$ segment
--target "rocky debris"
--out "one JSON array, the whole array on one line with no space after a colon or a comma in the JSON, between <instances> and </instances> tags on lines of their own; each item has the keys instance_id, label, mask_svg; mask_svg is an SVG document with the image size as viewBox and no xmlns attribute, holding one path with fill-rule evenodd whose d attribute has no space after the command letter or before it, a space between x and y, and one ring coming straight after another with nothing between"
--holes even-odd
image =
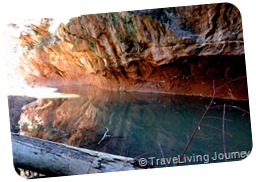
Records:
<instances>
[{"instance_id":1,"label":"rocky debris","mask_svg":"<svg viewBox=\"0 0 256 182\"><path fill-rule=\"evenodd\" d=\"M174 94L197 95L211 97L213 90L211 81L215 80L217 90L216 97L229 99L242 100L248 100L245 63L241 15L238 9L231 4L230 3L215 4L135 11L85 15L73 18L66 24L61 24L54 33L49 31L51 19L42 19L39 25L29 25L30 31L23 32L19 38L24 49L22 62L20 66L23 77L31 85L55 86L60 85L95 85L99 87L112 90L154 92L161 92Z\"/></svg>"},{"instance_id":2,"label":"rocky debris","mask_svg":"<svg viewBox=\"0 0 256 182\"><path fill-rule=\"evenodd\" d=\"M20 114L21 116L23 106L24 106L29 103L36 100L35 98L26 97L22 96L8 96L9 114L10 122L11 132L17 133L21 130L20 129L18 122L20 119Z\"/></svg>"}]
</instances>

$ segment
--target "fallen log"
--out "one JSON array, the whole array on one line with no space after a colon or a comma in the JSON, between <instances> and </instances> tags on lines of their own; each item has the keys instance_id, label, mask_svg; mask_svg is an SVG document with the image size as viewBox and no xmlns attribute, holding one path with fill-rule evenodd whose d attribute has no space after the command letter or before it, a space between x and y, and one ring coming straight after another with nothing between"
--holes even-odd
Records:
<instances>
[{"instance_id":1,"label":"fallen log","mask_svg":"<svg viewBox=\"0 0 256 182\"><path fill-rule=\"evenodd\" d=\"M45 174L53 176L61 176L82 174L93 173L99 173L117 171L123 171L128 170L141 169L137 164L136 166L136 161L132 158L115 155L96 151L80 148L58 143L21 135L12 133L12 140L13 158L15 167L18 167L35 171Z\"/></svg>"}]
</instances>

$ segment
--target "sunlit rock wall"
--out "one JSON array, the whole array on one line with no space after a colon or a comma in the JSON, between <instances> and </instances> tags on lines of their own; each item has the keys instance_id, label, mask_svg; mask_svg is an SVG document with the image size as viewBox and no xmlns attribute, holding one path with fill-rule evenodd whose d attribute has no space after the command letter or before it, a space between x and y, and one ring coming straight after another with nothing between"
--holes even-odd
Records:
<instances>
[{"instance_id":1,"label":"sunlit rock wall","mask_svg":"<svg viewBox=\"0 0 256 182\"><path fill-rule=\"evenodd\" d=\"M119 12L91 15L84 15L73 18L66 24L61 24L54 33L48 31L52 19L43 19L39 25L28 25L28 32L23 32L19 38L23 49L22 62L20 66L21 73L29 85L57 86L62 85L95 85L101 88L113 90L127 91L162 92L174 94L197 95L211 97L215 88L217 98L248 100L247 88L241 15L238 9L230 4L212 4L208 5L170 8L125 12Z\"/></svg>"}]
</instances>

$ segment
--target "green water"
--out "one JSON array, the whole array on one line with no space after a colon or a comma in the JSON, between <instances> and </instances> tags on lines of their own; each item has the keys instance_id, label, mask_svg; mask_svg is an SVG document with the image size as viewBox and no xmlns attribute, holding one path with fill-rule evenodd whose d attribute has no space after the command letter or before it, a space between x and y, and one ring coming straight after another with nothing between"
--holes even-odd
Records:
<instances>
[{"instance_id":1,"label":"green water","mask_svg":"<svg viewBox=\"0 0 256 182\"><path fill-rule=\"evenodd\" d=\"M184 158L180 158L191 136L211 99L207 98L182 96L177 96L165 94L140 93L134 92L113 92L101 90L95 88L81 87L72 87L66 88L59 88L59 92L79 94L81 98L59 99L41 99L31 103L26 106L27 111L22 115L20 123L23 123L23 133L27 135L100 151L124 156L133 157L139 160L147 160L147 164L157 167L162 167L178 165L184 165L219 162L225 162L224 151L226 152L227 161L240 160L246 158L252 147L252 141L249 109L248 102L234 101L215 99L206 115L187 149ZM28 129L24 127L24 118L29 119L36 127ZM38 106L43 103L50 106L48 108L44 108L39 111ZM36 117L41 119L40 125L35 120ZM223 113L225 112L224 129L223 131ZM225 144L223 144L223 135L225 140ZM227 106L223 110L223 104ZM28 114L33 113L31 117ZM107 137L103 137L105 133Z\"/></svg>"}]
</instances>

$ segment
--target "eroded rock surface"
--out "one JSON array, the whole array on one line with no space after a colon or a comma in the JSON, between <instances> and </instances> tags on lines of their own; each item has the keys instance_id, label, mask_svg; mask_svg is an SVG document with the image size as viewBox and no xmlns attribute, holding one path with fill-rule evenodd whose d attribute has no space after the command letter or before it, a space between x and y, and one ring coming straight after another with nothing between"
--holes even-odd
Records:
<instances>
[{"instance_id":1,"label":"eroded rock surface","mask_svg":"<svg viewBox=\"0 0 256 182\"><path fill-rule=\"evenodd\" d=\"M230 99L248 100L248 99L241 16L238 9L234 5L223 3L225 4L215 4L185 7L168 8L126 12L119 12L79 16L71 19L67 24L61 24L54 34L49 32L50 19L43 19L39 25L29 25L30 31L22 33L20 37L21 44L24 48L23 61L20 66L22 75L30 85L44 85L48 86L71 85L95 85L101 88L113 90L128 91L161 92L174 94L197 95L211 97L213 92L213 81L215 79L216 97Z\"/></svg>"}]
</instances>

